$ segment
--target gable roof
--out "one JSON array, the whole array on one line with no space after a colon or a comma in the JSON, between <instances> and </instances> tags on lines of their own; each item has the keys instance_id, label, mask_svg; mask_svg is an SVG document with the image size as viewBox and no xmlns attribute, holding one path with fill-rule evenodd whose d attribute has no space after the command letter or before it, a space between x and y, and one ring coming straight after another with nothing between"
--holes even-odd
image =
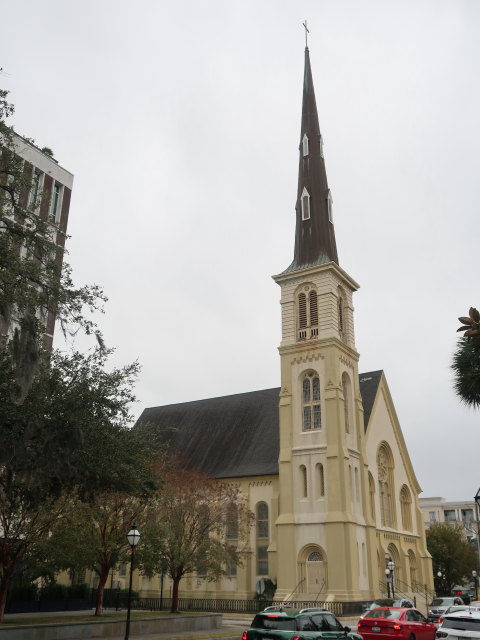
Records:
<instances>
[{"instance_id":1,"label":"gable roof","mask_svg":"<svg viewBox=\"0 0 480 640\"><path fill-rule=\"evenodd\" d=\"M179 453L191 467L218 478L227 478L251 476L278 475L279 435L279 387L269 389L183 403L148 408L143 411L135 426L151 434L154 440L168 443L173 451ZM360 374L360 388L363 401L365 425L366 430L382 371Z\"/></svg>"}]
</instances>

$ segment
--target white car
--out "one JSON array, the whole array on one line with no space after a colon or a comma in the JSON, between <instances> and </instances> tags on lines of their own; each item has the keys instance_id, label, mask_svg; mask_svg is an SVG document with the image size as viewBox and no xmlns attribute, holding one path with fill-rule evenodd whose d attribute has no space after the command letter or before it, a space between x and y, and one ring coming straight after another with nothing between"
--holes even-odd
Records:
<instances>
[{"instance_id":1,"label":"white car","mask_svg":"<svg viewBox=\"0 0 480 640\"><path fill-rule=\"evenodd\" d=\"M440 640L480 640L480 611L476 610L461 610L445 615L436 633L436 638Z\"/></svg>"}]
</instances>

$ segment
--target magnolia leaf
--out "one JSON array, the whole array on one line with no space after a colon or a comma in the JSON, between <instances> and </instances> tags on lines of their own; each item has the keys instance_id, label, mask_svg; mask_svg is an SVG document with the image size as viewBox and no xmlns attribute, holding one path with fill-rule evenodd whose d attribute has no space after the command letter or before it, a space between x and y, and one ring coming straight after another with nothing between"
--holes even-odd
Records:
<instances>
[{"instance_id":1,"label":"magnolia leaf","mask_svg":"<svg viewBox=\"0 0 480 640\"><path fill-rule=\"evenodd\" d=\"M464 336L472 336L480 334L478 329L470 329L466 331L465 332Z\"/></svg>"},{"instance_id":2,"label":"magnolia leaf","mask_svg":"<svg viewBox=\"0 0 480 640\"><path fill-rule=\"evenodd\" d=\"M469 326L462 326L460 327L456 330L457 332L470 330L472 328Z\"/></svg>"},{"instance_id":3,"label":"magnolia leaf","mask_svg":"<svg viewBox=\"0 0 480 640\"><path fill-rule=\"evenodd\" d=\"M474 324L474 320L469 317L459 317L458 320L464 324L466 324L470 325Z\"/></svg>"},{"instance_id":4,"label":"magnolia leaf","mask_svg":"<svg viewBox=\"0 0 480 640\"><path fill-rule=\"evenodd\" d=\"M476 322L480 322L480 314L476 308L471 307L469 310L469 314L472 319Z\"/></svg>"}]
</instances>

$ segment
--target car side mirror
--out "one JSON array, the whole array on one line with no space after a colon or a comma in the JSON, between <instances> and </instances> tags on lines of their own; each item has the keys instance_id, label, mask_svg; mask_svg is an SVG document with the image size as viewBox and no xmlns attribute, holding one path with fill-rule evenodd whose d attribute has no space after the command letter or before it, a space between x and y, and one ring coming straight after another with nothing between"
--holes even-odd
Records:
<instances>
[{"instance_id":1,"label":"car side mirror","mask_svg":"<svg viewBox=\"0 0 480 640\"><path fill-rule=\"evenodd\" d=\"M344 626L343 628L346 634L351 632L351 628L348 626Z\"/></svg>"}]
</instances>

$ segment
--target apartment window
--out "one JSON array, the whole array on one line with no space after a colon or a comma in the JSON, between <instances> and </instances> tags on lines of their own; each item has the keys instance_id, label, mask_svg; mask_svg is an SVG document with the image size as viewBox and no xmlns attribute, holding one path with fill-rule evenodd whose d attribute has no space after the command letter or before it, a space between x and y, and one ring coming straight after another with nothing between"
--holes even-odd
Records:
<instances>
[{"instance_id":1,"label":"apartment window","mask_svg":"<svg viewBox=\"0 0 480 640\"><path fill-rule=\"evenodd\" d=\"M36 208L38 204L38 199L40 190L41 172L36 170L35 170L32 177L32 182L29 194L28 205L31 208Z\"/></svg>"},{"instance_id":2,"label":"apartment window","mask_svg":"<svg viewBox=\"0 0 480 640\"><path fill-rule=\"evenodd\" d=\"M57 183L54 184L51 197L49 214L49 218L52 222L57 220L60 199L61 189L61 185Z\"/></svg>"},{"instance_id":3,"label":"apartment window","mask_svg":"<svg viewBox=\"0 0 480 640\"><path fill-rule=\"evenodd\" d=\"M457 521L456 512L455 510L444 510L444 517L446 522L452 523Z\"/></svg>"},{"instance_id":4,"label":"apartment window","mask_svg":"<svg viewBox=\"0 0 480 640\"><path fill-rule=\"evenodd\" d=\"M228 507L227 515L227 519L226 534L227 539L238 539L238 510L236 505L233 504Z\"/></svg>"},{"instance_id":5,"label":"apartment window","mask_svg":"<svg viewBox=\"0 0 480 640\"><path fill-rule=\"evenodd\" d=\"M301 197L302 219L303 220L311 219L310 218L310 196L306 188L304 188Z\"/></svg>"},{"instance_id":6,"label":"apartment window","mask_svg":"<svg viewBox=\"0 0 480 640\"><path fill-rule=\"evenodd\" d=\"M434 511L430 511L429 514L429 521L431 522L435 522L436 520L436 515Z\"/></svg>"}]
</instances>

